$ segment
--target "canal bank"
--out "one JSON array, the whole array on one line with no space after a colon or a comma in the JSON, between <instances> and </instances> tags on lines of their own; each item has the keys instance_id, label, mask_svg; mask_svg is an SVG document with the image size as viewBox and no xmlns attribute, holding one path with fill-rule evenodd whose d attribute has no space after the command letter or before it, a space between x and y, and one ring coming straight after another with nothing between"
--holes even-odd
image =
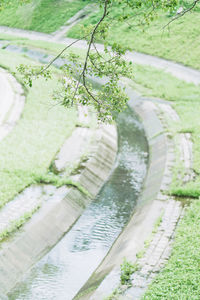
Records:
<instances>
[{"instance_id":1,"label":"canal bank","mask_svg":"<svg viewBox=\"0 0 200 300\"><path fill-rule=\"evenodd\" d=\"M63 199L58 199L52 202L46 203L41 209L15 236L15 237L7 242L4 242L0 251L1 260L0 267L0 290L2 294L7 294L23 276L26 271L58 242L58 241L70 228L82 212L84 208L92 199L82 193L77 189L71 188L68 191L67 196ZM81 185L86 188L90 195L94 195L98 193L103 184L108 177L114 163L117 149L117 137L115 127L110 125L102 125L99 133L97 150L94 155L87 163L78 180Z\"/></svg>"},{"instance_id":2,"label":"canal bank","mask_svg":"<svg viewBox=\"0 0 200 300\"><path fill-rule=\"evenodd\" d=\"M84 211L81 216L71 229L53 249L33 268L22 282L16 286L15 290L9 294L9 299L72 299L105 256L125 225L129 221L131 213L136 205L138 196L141 190L146 172L147 154L147 145L143 129L134 112L128 107L127 110L119 115L117 122L118 126L119 147L117 159L115 166L109 179L105 184L98 195Z\"/></svg>"},{"instance_id":3,"label":"canal bank","mask_svg":"<svg viewBox=\"0 0 200 300\"><path fill-rule=\"evenodd\" d=\"M124 204L126 208L124 213L126 217L122 223L117 231L117 235L114 233L114 240L120 232L123 227L127 222L134 206L135 206L136 200L140 191L145 173L144 169L141 175L138 169L143 169L144 163L140 165L140 160L136 161L139 157L139 153L138 149L131 151L132 148L128 146L128 142L126 139L123 143L123 147L121 147L125 149L125 153L123 149L123 156L121 153L121 158L122 162L125 156L125 160L123 163L125 166L126 172L131 173L130 179L127 183L133 186L139 184L135 191L135 196L131 195L131 190L127 186L123 190L123 195L120 194L119 186L120 188L119 182L126 181L127 174L118 174L117 181L115 183L115 187L118 198L121 198L117 201L121 201L121 205L122 205L124 198L126 192L126 198L130 193L129 197L128 204ZM137 144L136 140L144 140L146 135L142 132L142 128L139 124L136 117L132 116L133 113L129 113L129 115L125 117L126 123L122 123L127 126L123 126L121 124L121 131L123 127L126 133L125 136L129 136L130 140L132 137L132 144ZM93 192L91 186L89 189L87 185L89 180L80 181L81 185L88 190L89 190L90 194L95 195L95 192ZM119 212L116 214L121 218L123 218L123 212L124 208L117 204ZM103 163L101 162L103 169L106 162L110 159L109 155L105 155L104 158ZM142 151L141 152L142 157L144 152L145 154L143 158L146 161L147 149L145 146L145 151ZM138 134L134 134L134 126L140 128ZM30 55L35 58L36 56L38 59L38 54L31 51ZM106 126L109 127L108 134L109 136L112 131L112 126ZM72 201L76 201L78 198L76 194ZM45 242L41 243L41 247L45 247ZM131 164L132 155L133 157L133 162L132 166ZM15 51L15 48L11 48L11 51ZM78 205L83 204L79 200ZM123 135L121 132L121 139L123 139ZM112 239L110 245L109 243L109 248L113 241ZM130 128L133 130L129 133ZM74 210L77 211L77 206ZM38 254L36 261L39 257ZM44 57L44 54L40 55ZM74 213L72 210L72 215ZM141 151L142 149L139 147ZM95 187L95 183L93 187ZM48 57L45 58L48 59ZM42 236L45 237L45 235ZM103 257L100 258L103 259ZM121 217L120 216L121 212Z\"/></svg>"},{"instance_id":4,"label":"canal bank","mask_svg":"<svg viewBox=\"0 0 200 300\"><path fill-rule=\"evenodd\" d=\"M150 181L146 180L145 184L145 188L141 197L140 198L140 205L142 205L149 201L150 202L149 206L145 204L143 208L137 207L136 217L139 211L143 213L141 214L139 213L140 217L137 221L137 217L135 225L139 219L140 224L139 225L142 229L142 223L144 226L142 232L145 236L144 232L147 225L147 231L151 231L154 223L153 221L156 217L154 212L162 212L165 205L163 199L156 199L159 201L152 202L158 206L152 207L151 202L156 196L157 191L162 187L161 183L165 168L165 164L167 160L167 151L164 146L167 146L166 137L163 133L164 130L156 112L155 105L148 99L142 99L131 90L129 90L129 96L131 96L136 104L134 108L138 113L143 121L147 136L149 141L151 158L151 162L149 166L150 177ZM149 209L152 214L148 215L144 208ZM135 240L138 250L142 246L137 244L138 240ZM152 162L154 162L153 167L154 170L150 173L151 169ZM132 237L125 242L128 244L128 240L130 241ZM140 233L138 236L139 242L141 231ZM114 266L114 261L112 257L112 263ZM155 153L152 149L156 149ZM132 248L128 247L129 251ZM142 243L143 238L142 236L141 241ZM122 252L126 254L126 251ZM153 187L151 190L151 185ZM150 217L150 222L148 222ZM131 231L134 229L132 227ZM106 257L105 261L108 259ZM146 218L145 220L142 218Z\"/></svg>"},{"instance_id":5,"label":"canal bank","mask_svg":"<svg viewBox=\"0 0 200 300\"><path fill-rule=\"evenodd\" d=\"M129 104L140 117L144 127L149 146L149 164L143 190L138 200L136 208L129 222L116 241L111 248L108 254L92 275L85 285L81 288L74 299L88 300L117 299L123 300L134 299L140 299L153 279L166 263L171 252L175 229L183 213L183 205L173 197L169 195L169 189L172 179L172 171L175 160L175 156L174 139L168 133L166 119L170 118L179 122L179 117L168 102L161 99L153 99L142 97L134 92L131 88L127 87L126 91L130 98ZM121 273L121 269L124 259L138 266L138 270L130 277L130 282L122 286L120 282ZM183 152L188 153L190 146L186 141L184 148L180 147ZM187 154L182 160L187 162ZM155 225L159 222L159 225Z\"/></svg>"},{"instance_id":6,"label":"canal bank","mask_svg":"<svg viewBox=\"0 0 200 300\"><path fill-rule=\"evenodd\" d=\"M31 236L31 232L34 231L34 236L39 236L38 240L33 239L33 244L30 243L30 238L28 238L28 244L30 244L31 248L32 259L30 261L30 253L25 255L27 259L25 263L22 258L21 260L23 267L21 267L21 275L25 273L30 267L51 248L70 227L80 215L83 210L82 204L84 207L87 202L85 195L78 195L80 192L72 190L69 194L70 201L66 203L59 208L53 204L49 204L50 208L47 206L43 208L42 212L47 213L47 218L41 217L43 218L38 217L35 221L33 220L28 224L24 228L28 227L30 231L28 236ZM130 103L132 105L133 109L137 111L146 125L146 134L149 140L149 141L155 136L159 135L161 130L159 126L159 120L151 113L155 113L150 107L143 105L143 100L140 104L138 101L138 96L132 91L126 91L129 92L129 96L134 102L138 104L136 108ZM85 179L81 181L81 185L87 189L91 194L95 196L95 193L93 189L95 187L96 178L93 179L91 186L91 189L87 187L88 181L88 175ZM10 280L8 281L14 286L18 280L20 280L19 264L18 266L17 277L12 267L12 272L10 271L15 277L14 281ZM57 215L56 220L59 218L62 225L62 234L59 230L59 234L57 236L57 229L55 229L55 224L56 224L56 228L60 226L55 222L55 215ZM104 163L109 160L104 158L110 155L106 154L103 158L100 163L104 170ZM27 248L27 241L23 236L23 247ZM41 226L45 228L46 231L43 232L39 230ZM111 126L106 134L110 136L111 130ZM140 199L139 204L142 205L143 199L141 196ZM22 240L19 239L17 248L21 243L22 245ZM128 218L132 211L132 207L129 210ZM64 215L67 210L71 214ZM12 292L9 297L11 299L16 299L12 297ZM51 237L49 243L48 239L49 234ZM161 154L157 152L156 157ZM99 153L103 153L101 148ZM127 189L127 193L132 192ZM118 186L121 179L120 175ZM33 227L29 224L34 223ZM134 178L133 182L138 180ZM34 226L36 226L36 231L34 230ZM36 246L37 245L37 250L35 253ZM26 295L24 299L28 299ZM127 218L124 224L126 223L128 219ZM153 160L156 158L154 157L151 159ZM40 216L42 216L41 211L40 212ZM12 261L12 254L10 257ZM150 146L152 147L151 143L150 141ZM160 179L162 176L160 173ZM153 198L156 195L152 195ZM49 214L51 218L48 218ZM6 253L10 253L7 250ZM76 202L79 198L78 203ZM111 140L114 138L112 136ZM146 200L144 198L144 203ZM100 262L103 257L101 257ZM34 56L34 53L31 54ZM110 144L110 141L107 143ZM142 135L144 136L144 132ZM154 120L154 122L151 121ZM141 188L141 182L140 185ZM65 219L65 221L62 220ZM92 187L93 183L93 188Z\"/></svg>"}]
</instances>

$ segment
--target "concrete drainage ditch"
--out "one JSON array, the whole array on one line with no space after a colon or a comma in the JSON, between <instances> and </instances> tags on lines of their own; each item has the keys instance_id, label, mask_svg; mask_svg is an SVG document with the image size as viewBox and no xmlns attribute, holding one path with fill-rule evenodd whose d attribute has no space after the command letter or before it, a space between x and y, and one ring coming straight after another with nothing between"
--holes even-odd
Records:
<instances>
[{"instance_id":1,"label":"concrete drainage ditch","mask_svg":"<svg viewBox=\"0 0 200 300\"><path fill-rule=\"evenodd\" d=\"M84 167L77 180L83 188L88 191L90 197L86 196L77 189L71 188L49 189L48 186L44 195L45 187L33 187L29 188L29 192L23 191L27 202L27 193L31 193L33 197L33 190L35 198L30 197L33 206L37 204L36 202L41 201L41 198L49 198L51 201L44 202L39 212L23 227L23 229L7 242L4 242L0 251L1 262L0 263L0 292L4 295L8 293L23 276L25 272L57 242L69 229L80 215L84 208L98 192L109 175L115 159L117 148L117 136L115 126L111 125L103 125L96 131L95 140L95 148L91 143L91 150L93 154ZM21 203L23 194L16 201ZM53 191L53 197L49 196ZM9 210L9 206L4 208ZM82 145L80 144L80 149Z\"/></svg>"},{"instance_id":2,"label":"concrete drainage ditch","mask_svg":"<svg viewBox=\"0 0 200 300\"><path fill-rule=\"evenodd\" d=\"M143 123L149 144L150 154L150 159L147 176L144 185L143 191L139 198L134 214L130 221L104 260L99 266L85 285L83 286L78 294L78 299L101 299L108 294L116 284L117 280L113 280L119 272L117 267L124 256L134 262L137 253L143 246L144 242L148 237L151 232L155 222L165 210L166 213L165 220L169 217L167 213L171 208L174 200L168 198L165 194L171 181L171 169L174 159L173 141L170 141L164 131L163 124L159 121L160 114L155 106L159 106L159 110L177 120L178 118L171 106L161 101L156 104L148 99L143 99L137 96L137 105L131 100L130 105L139 115ZM25 226L25 230L22 234L23 238L23 243L19 236L14 242L14 248L22 259L22 265L13 255L13 250L4 249L1 266L5 265L9 266L9 274L13 272L12 286L17 282L22 274L51 247L55 244L58 239L63 235L81 213L83 208L79 208L88 203L88 200L76 190L70 188L64 201L57 201L48 205L42 210L36 221L34 220ZM108 174L113 162L113 155L116 150L116 146L112 147L112 153L107 160L103 159L109 154L110 144L115 145L116 134L114 133L110 141L110 130L104 129L103 140L109 139L106 143L108 152L104 152L104 147L100 147L100 152L98 152L98 164L103 164L103 175L94 175L92 169L97 162L85 167L86 173L84 176L80 175L79 179L82 185L89 190L94 197L98 192L104 180L108 175L104 176L105 169L109 166L106 172ZM180 136L182 148L181 157L187 170L186 179L194 175L190 173L192 168L191 148L192 146L189 135ZM181 208L177 204L176 213L172 222L174 229L181 213ZM149 265L150 267L146 274L154 272L157 263L161 262L156 258ZM4 295L12 288L4 288L9 283L4 281L2 292ZM108 276L94 293L89 291L96 289L106 275ZM27 237L24 233L29 231L29 233L34 232L33 236ZM128 89L127 92L132 99L134 92ZM34 299L29 295L24 297L22 292L22 299ZM144 287L139 285L135 287L138 292L138 286L143 293ZM95 187L90 190L90 186L97 182L97 187ZM136 274L139 282L141 282L141 274ZM167 250L168 243L163 246L163 251ZM173 228L170 236L168 232L168 239L173 235ZM43 228L40 233L38 223ZM152 249L151 258L156 253ZM27 245L28 244L33 245L31 250ZM13 292L20 295L20 290ZM11 294L8 299L15 299ZM51 237L47 238L50 230L51 232ZM144 263L144 269L150 261L146 261L146 266ZM17 275L15 274L15 267L17 267ZM125 297L133 297L127 294ZM39 242L41 249L37 246ZM40 217L44 214L45 218ZM25 256L22 254L25 250ZM4 270L4 274L8 273ZM32 254L33 259L30 258Z\"/></svg>"}]
</instances>

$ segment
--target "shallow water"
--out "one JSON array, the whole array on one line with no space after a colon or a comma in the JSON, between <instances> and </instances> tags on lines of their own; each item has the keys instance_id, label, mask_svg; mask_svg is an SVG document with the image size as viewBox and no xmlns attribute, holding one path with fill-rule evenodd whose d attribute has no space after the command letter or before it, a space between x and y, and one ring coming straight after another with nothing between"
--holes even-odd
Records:
<instances>
[{"instance_id":1,"label":"shallow water","mask_svg":"<svg viewBox=\"0 0 200 300\"><path fill-rule=\"evenodd\" d=\"M51 251L35 265L26 277L10 294L8 298L12 300L39 300L43 299L48 300L68 300L72 299L87 280L105 256L125 225L128 221L136 203L137 197L141 190L146 171L147 159L147 145L142 126L135 115L129 107L125 112L121 113L118 118L119 150L116 164L111 176L94 201L88 207L73 227ZM53 57L36 50L32 50L17 46L10 45L5 49L13 52L22 53L35 60L45 63L49 62ZM55 67L60 67L65 62L60 58L54 62Z\"/></svg>"},{"instance_id":2,"label":"shallow water","mask_svg":"<svg viewBox=\"0 0 200 300\"><path fill-rule=\"evenodd\" d=\"M137 197L141 190L146 171L147 161L147 145L142 126L129 107L127 110L119 115L118 119L119 149L116 165L110 177L94 201L88 207L72 228L52 250L33 267L23 282L22 281L8 297L12 300L39 300L43 299L47 300L68 300L72 299L87 280L105 256L125 225L128 221L136 203Z\"/></svg>"}]
</instances>

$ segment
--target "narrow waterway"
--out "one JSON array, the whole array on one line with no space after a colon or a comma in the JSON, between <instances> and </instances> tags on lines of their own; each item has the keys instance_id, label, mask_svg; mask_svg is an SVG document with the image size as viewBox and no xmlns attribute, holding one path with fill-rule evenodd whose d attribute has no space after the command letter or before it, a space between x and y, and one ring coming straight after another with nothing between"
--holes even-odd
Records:
<instances>
[{"instance_id":1,"label":"narrow waterway","mask_svg":"<svg viewBox=\"0 0 200 300\"><path fill-rule=\"evenodd\" d=\"M128 221L136 203L139 194L141 190L146 171L147 161L147 145L143 129L134 112L129 107L127 110L119 115L117 122L118 126L119 142L119 150L116 165L108 181L101 190L97 197L84 212L72 228L54 248L43 258L35 265L26 277L9 295L10 300L71 300L90 276L105 256L125 225Z\"/></svg>"},{"instance_id":2,"label":"narrow waterway","mask_svg":"<svg viewBox=\"0 0 200 300\"><path fill-rule=\"evenodd\" d=\"M8 298L12 300L43 300L68 300L72 299L87 280L105 256L129 219L132 213L142 186L146 171L147 161L147 145L143 129L134 112L129 107L127 110L119 115L117 122L119 139L119 150L116 164L111 176L96 198L86 210L73 227L55 247L43 258L36 264L21 283L9 294ZM49 62L53 56L33 50L17 46L10 45L5 49L17 53L23 53L35 60L45 63ZM59 59L54 62L55 67L60 67L66 61Z\"/></svg>"}]
</instances>

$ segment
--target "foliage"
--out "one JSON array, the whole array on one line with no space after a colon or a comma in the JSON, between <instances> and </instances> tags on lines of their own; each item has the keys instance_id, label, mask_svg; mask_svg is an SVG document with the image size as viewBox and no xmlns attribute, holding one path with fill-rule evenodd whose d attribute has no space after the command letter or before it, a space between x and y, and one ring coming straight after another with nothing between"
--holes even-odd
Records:
<instances>
[{"instance_id":1,"label":"foliage","mask_svg":"<svg viewBox=\"0 0 200 300\"><path fill-rule=\"evenodd\" d=\"M125 259L127 258L124 258L123 262L120 266L120 281L119 285L115 288L111 294L103 299L104 300L118 300L121 294L122 295L124 292L124 285L125 285L131 286L130 279L131 281L131 275L138 270L139 266L135 263L133 264L130 262Z\"/></svg>"},{"instance_id":2,"label":"foliage","mask_svg":"<svg viewBox=\"0 0 200 300\"><path fill-rule=\"evenodd\" d=\"M42 74L42 77L46 79L45 80L51 79L51 74L49 68L48 70L46 69L45 71L44 67L38 66L32 66L20 64L17 68L18 71L23 74L23 79L24 77L23 83L28 86L32 88L33 82L32 78L37 79L39 78L40 74Z\"/></svg>"},{"instance_id":3,"label":"foliage","mask_svg":"<svg viewBox=\"0 0 200 300\"><path fill-rule=\"evenodd\" d=\"M127 284L130 282L130 278L133 273L138 270L138 265L136 264L132 264L132 263L128 261L124 258L124 260L122 264L120 266L121 272L120 276L120 280L122 285Z\"/></svg>"},{"instance_id":4,"label":"foliage","mask_svg":"<svg viewBox=\"0 0 200 300\"><path fill-rule=\"evenodd\" d=\"M60 83L59 89L55 90L53 97L57 102L65 107L70 107L78 103L88 106L93 106L97 112L98 120L109 122L116 118L116 114L125 108L128 99L123 89L119 86L119 81L122 76L132 76L132 63L127 63L122 57L126 50L115 43L110 50L105 44L104 53L105 51L105 56L99 55L98 51L88 52L85 60L81 63L80 56L73 53L67 54L66 63L61 68L63 75L59 83ZM56 58L44 67L29 67L26 65L20 65L17 70L22 74L24 83L29 85L31 88L33 79L37 78L41 76L48 80L51 76L49 70L50 66ZM87 79L93 77L101 78L105 77L106 79L100 90L94 91L88 80ZM89 45L91 45L91 41L89 41Z\"/></svg>"},{"instance_id":5,"label":"foliage","mask_svg":"<svg viewBox=\"0 0 200 300\"><path fill-rule=\"evenodd\" d=\"M175 19L183 15L188 11L193 8L194 4L180 12L178 17L174 10L178 4L178 0L158 0L154 1L148 0L142 1L100 0L100 5L101 13L95 24L87 27L82 37L88 41L88 47L84 62L80 62L79 57L73 54L68 54L68 60L63 69L63 77L60 90L56 92L54 98L64 106L69 107L78 102L84 105L93 105L97 112L99 120L108 122L115 118L116 114L124 109L128 100L123 90L118 83L121 77L126 75L130 77L131 68L123 58L123 56L127 48L125 48L114 42L109 49L105 42L111 22L126 22L130 22L136 14L141 13L144 24L149 24L156 16L156 11L159 9L167 10L173 15ZM19 67L19 71L24 74L24 78L25 82L32 86L32 79L36 78L40 75L46 78L50 76L47 71L51 64L59 57L70 47L76 42L74 41L60 52L56 58L45 67L39 70L31 68L27 69L24 65ZM87 79L92 76L99 78L105 77L105 83L100 90L94 92ZM98 40L104 41L104 55L100 54L95 45ZM116 15L114 19L112 17L113 8L120 10L120 13ZM92 46L96 52L92 54ZM48 14L47 10L44 14ZM43 0L44 2L50 0Z\"/></svg>"},{"instance_id":6,"label":"foliage","mask_svg":"<svg viewBox=\"0 0 200 300\"><path fill-rule=\"evenodd\" d=\"M199 58L200 48L200 26L198 26L200 17L200 10L196 9L191 13L187 14L183 17L176 20L169 26L165 28L164 27L171 19L172 15L161 10L156 10L156 14L148 26L143 20L142 13L146 9L141 7L141 11L130 20L118 23L115 22L117 16L122 15L123 11L118 7L113 7L109 17L113 20L110 23L109 29L107 37L107 41L111 46L113 42L125 45L129 49L161 57L179 62L192 67L200 69L200 62ZM80 38L82 34L83 28L89 28L91 24L95 24L100 16L101 12L95 13L90 16L70 29L67 33L68 37ZM180 3L175 9L175 13L178 8L182 4ZM129 13L131 13L131 9L129 9ZM102 42L104 41L100 40L98 41Z\"/></svg>"},{"instance_id":7,"label":"foliage","mask_svg":"<svg viewBox=\"0 0 200 300\"><path fill-rule=\"evenodd\" d=\"M122 294L122 292L120 288L120 287L117 288L113 290L115 291L111 292L113 293L103 299L104 300L118 300L120 295Z\"/></svg>"}]
</instances>

